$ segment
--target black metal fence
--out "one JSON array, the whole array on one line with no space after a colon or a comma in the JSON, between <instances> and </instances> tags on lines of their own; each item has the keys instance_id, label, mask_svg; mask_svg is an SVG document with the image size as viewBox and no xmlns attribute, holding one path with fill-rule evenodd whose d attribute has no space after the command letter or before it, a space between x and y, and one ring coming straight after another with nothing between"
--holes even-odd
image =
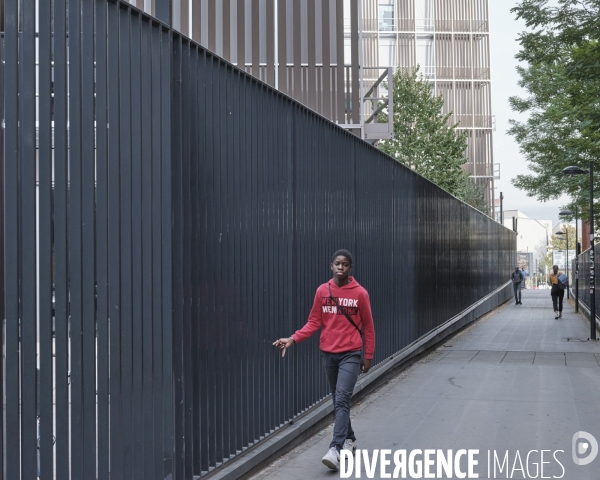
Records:
<instances>
[{"instance_id":1,"label":"black metal fence","mask_svg":"<svg viewBox=\"0 0 600 480\"><path fill-rule=\"evenodd\" d=\"M583 304L589 313L591 293L590 288L590 251L589 249L580 254L578 258L579 262L579 273L578 277L579 297L580 304ZM572 262L571 269L570 285L569 286L574 296L575 296L575 281L577 273L576 270L575 262ZM598 289L595 289L596 301L596 305L600 307L600 298ZM594 267L598 266L598 260L595 260L595 264ZM598 247L595 247L595 251L597 251Z\"/></svg>"},{"instance_id":2,"label":"black metal fence","mask_svg":"<svg viewBox=\"0 0 600 480\"><path fill-rule=\"evenodd\" d=\"M6 480L40 477L66 479L188 479L208 472L280 428L329 394L320 365L317 336L292 349L283 361L270 343L304 325L317 286L329 278L330 254L339 247L355 252L355 276L370 292L377 334L376 364L506 283L515 256L515 235L352 135L191 42L164 24L119 1L57 0L42 2L7 0L0 80L4 123L2 142L3 287L2 370L3 405L1 470Z\"/></svg>"}]
</instances>

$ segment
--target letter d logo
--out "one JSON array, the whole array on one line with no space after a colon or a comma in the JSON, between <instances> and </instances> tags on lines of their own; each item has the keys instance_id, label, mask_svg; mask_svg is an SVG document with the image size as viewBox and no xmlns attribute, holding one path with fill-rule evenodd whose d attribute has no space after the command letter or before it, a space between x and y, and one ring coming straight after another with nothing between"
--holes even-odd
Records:
<instances>
[{"instance_id":1,"label":"letter d logo","mask_svg":"<svg viewBox=\"0 0 600 480\"><path fill-rule=\"evenodd\" d=\"M593 435L583 431L579 431L574 434L572 441L572 457L575 464L582 466L590 464L596 457L598 453L598 443ZM588 456L580 459L577 454L582 455L589 452ZM586 440L588 442L581 442L578 444L579 439Z\"/></svg>"}]
</instances>

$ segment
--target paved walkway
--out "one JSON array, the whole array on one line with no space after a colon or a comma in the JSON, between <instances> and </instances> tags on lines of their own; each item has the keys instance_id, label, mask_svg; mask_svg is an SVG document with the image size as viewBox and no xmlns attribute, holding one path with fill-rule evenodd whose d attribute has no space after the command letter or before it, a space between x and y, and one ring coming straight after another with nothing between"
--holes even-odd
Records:
<instances>
[{"instance_id":1,"label":"paved walkway","mask_svg":"<svg viewBox=\"0 0 600 480\"><path fill-rule=\"evenodd\" d=\"M575 480L600 479L600 454L589 466L576 465L572 458L572 437L578 431L590 432L600 442L600 344L581 340L589 337L589 322L575 313L573 303L566 300L562 319L555 320L549 290L523 290L522 306L510 302L459 334L425 358L398 375L388 383L351 410L359 447L372 456L374 449L406 450L423 449L452 449L454 455L458 449L479 449L478 465L473 468L480 478L512 478L535 478L540 464L540 450L551 450L544 453L544 476ZM329 471L320 461L331 441L332 425L256 475L253 480L339 478L340 474ZM508 451L508 460L502 473L497 463L494 475L494 450L501 463ZM362 462L362 478L381 478L379 461L374 476L368 477ZM466 471L466 456L460 458L462 471ZM394 462L391 454L392 465L386 471L393 474ZM490 451L490 472L488 477L488 451ZM431 471L436 474L437 462Z\"/></svg>"}]
</instances>

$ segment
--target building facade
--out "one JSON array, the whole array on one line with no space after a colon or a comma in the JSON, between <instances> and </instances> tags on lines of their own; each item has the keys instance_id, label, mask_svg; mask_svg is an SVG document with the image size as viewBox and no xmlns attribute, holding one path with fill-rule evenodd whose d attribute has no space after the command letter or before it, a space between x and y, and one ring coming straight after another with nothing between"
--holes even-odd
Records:
<instances>
[{"instance_id":1,"label":"building facade","mask_svg":"<svg viewBox=\"0 0 600 480\"><path fill-rule=\"evenodd\" d=\"M444 97L444 113L452 112L451 123L459 123L459 131L467 131L466 170L482 188L493 217L495 171L493 159L488 0L171 0L172 22L175 28L207 48L336 123L371 141L390 137L392 125L374 125L377 121L372 106L388 95L383 86L391 82L389 75L394 68L414 69L417 65L436 93ZM155 7L152 0L130 0L138 7L152 14ZM364 101L369 94L374 101Z\"/></svg>"},{"instance_id":2,"label":"building facade","mask_svg":"<svg viewBox=\"0 0 600 480\"><path fill-rule=\"evenodd\" d=\"M418 65L423 76L430 81L435 93L444 97L444 113L452 112L451 123L460 123L458 131L466 131L468 136L467 161L466 167L473 178L482 188L489 205L493 210L494 178L499 173L494 169L492 141L493 135L493 119L491 105L491 83L488 0L363 0L365 65L376 64L380 67L388 66L413 69Z\"/></svg>"}]
</instances>

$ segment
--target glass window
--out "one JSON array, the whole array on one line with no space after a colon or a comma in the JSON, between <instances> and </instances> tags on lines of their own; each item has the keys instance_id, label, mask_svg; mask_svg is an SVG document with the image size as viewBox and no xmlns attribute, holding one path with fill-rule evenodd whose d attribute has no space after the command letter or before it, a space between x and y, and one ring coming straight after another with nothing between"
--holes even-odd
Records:
<instances>
[{"instance_id":1,"label":"glass window","mask_svg":"<svg viewBox=\"0 0 600 480\"><path fill-rule=\"evenodd\" d=\"M379 5L379 31L394 31L394 5Z\"/></svg>"}]
</instances>

